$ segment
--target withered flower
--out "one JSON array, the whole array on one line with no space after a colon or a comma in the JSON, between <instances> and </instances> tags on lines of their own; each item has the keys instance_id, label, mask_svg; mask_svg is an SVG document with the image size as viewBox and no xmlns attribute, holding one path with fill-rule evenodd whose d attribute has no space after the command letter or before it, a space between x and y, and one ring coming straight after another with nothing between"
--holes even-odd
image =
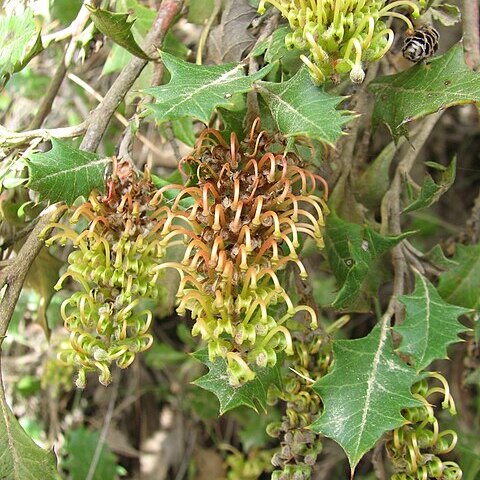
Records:
<instances>
[{"instance_id":1,"label":"withered flower","mask_svg":"<svg viewBox=\"0 0 480 480\"><path fill-rule=\"evenodd\" d=\"M207 343L211 361L218 357L226 359L231 385L237 386L255 377L252 365L271 366L276 364L278 351L293 354L292 339L286 322L298 312L305 311L311 316L311 327L316 327L317 319L312 307L304 305L295 306L282 284L278 274L289 264L296 264L301 277L307 277L307 271L297 255L302 235L312 237L320 248L324 247L322 231L326 211L327 184L323 179L309 171L296 153L287 151L285 137L258 130L258 119L246 139L240 143L233 132L228 145L217 130L207 129L201 134L192 153L181 161L180 168L184 175L187 167L190 173L188 185L169 185L159 190L151 202L152 207L162 204L166 190L180 190L172 205L161 206L153 216L158 222L157 227L161 248L166 248L174 242L187 242L183 262L167 262L156 267L157 271L170 267L177 269L181 277L178 293L180 315L189 310L195 322L192 333L201 336ZM182 207L182 199L191 198L192 204L187 210ZM323 198L314 194L319 185L323 187Z\"/></svg>"},{"instance_id":2,"label":"withered flower","mask_svg":"<svg viewBox=\"0 0 480 480\"><path fill-rule=\"evenodd\" d=\"M81 288L62 304L61 312L66 328L70 333L70 347L61 351L59 355L61 360L78 368L77 386L82 387L86 384L86 371L98 371L100 383L107 385L111 380L110 364L115 361L120 368L126 368L133 362L136 353L148 349L152 343L152 337L148 332L152 318L151 311L140 308L140 301L144 298L158 300L162 294L157 282L160 273L157 267L163 254L163 250L155 232L155 208L150 205L155 189L147 171L140 180L128 161L114 162L113 172L107 181L107 196L102 196L96 191L92 192L88 201L76 209L69 222L75 223L82 218L89 223L80 233L61 223L50 224L43 234L55 227L56 233L46 241L47 245L57 241L64 246L69 239L73 242L74 249L68 258L69 267L59 280L55 288L60 289L65 279L70 276Z\"/></svg>"}]
</instances>

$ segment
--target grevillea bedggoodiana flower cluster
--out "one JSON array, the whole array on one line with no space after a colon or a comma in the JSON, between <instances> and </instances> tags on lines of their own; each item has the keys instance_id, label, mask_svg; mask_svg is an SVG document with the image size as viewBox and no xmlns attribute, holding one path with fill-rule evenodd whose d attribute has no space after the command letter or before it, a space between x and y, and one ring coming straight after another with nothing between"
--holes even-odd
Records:
<instances>
[{"instance_id":1,"label":"grevillea bedggoodiana flower cluster","mask_svg":"<svg viewBox=\"0 0 480 480\"><path fill-rule=\"evenodd\" d=\"M455 431L451 430L440 431L433 407L429 401L433 395L439 393L445 396L441 406L455 415L455 405L450 393L448 384L443 376L435 372L429 372L429 377L417 382L412 389L412 394L425 404L423 406L406 409L403 414L408 423L393 431L392 439L387 442L386 447L394 472L390 480L460 480L462 476L462 471L456 462L442 460L441 457L450 453L455 448L457 441L457 435ZM443 386L430 386L433 379L439 380Z\"/></svg>"},{"instance_id":2,"label":"grevillea bedggoodiana flower cluster","mask_svg":"<svg viewBox=\"0 0 480 480\"><path fill-rule=\"evenodd\" d=\"M413 32L414 28L412 22L406 15L395 10L403 7L411 11L414 17L420 16L419 8L416 2L408 0L389 1L385 0L260 0L259 13L264 13L266 3L270 3L279 10L288 21L292 32L285 37L286 47L310 51L309 56L301 55L301 59L307 66L315 83L322 84L329 75L350 73L351 80L356 83L362 83L365 76L363 62L377 61L384 56L393 44L394 36L393 30L387 26L384 19L391 17L399 18L405 22L409 31Z\"/></svg>"},{"instance_id":3,"label":"grevillea bedggoodiana flower cluster","mask_svg":"<svg viewBox=\"0 0 480 480\"><path fill-rule=\"evenodd\" d=\"M254 378L253 364L262 367L276 365L278 352L293 353L292 337L286 323L298 312L305 311L311 318L311 326L315 329L317 321L315 313L311 307L305 305L295 306L280 282L279 275L289 264L296 265L302 277L307 277L307 271L297 255L302 235L313 238L319 247L323 248L322 230L326 208L327 185L324 180L304 167L302 160L292 152L286 152L286 138L259 130L257 120L246 139L239 143L233 132L228 145L217 130L207 129L201 134L192 153L181 161L180 169L189 168L191 186L171 185L160 189L151 204L160 205L167 190L180 189L172 205L159 208L164 219L163 228L158 231L161 245L166 248L174 239L183 239L187 244L182 262L165 262L158 269L172 267L179 271L181 278L178 294L180 315L189 310L195 322L192 333L199 336L207 342L210 361L220 357L226 360L230 384L237 386ZM182 209L181 202L189 197L193 203L187 210ZM323 198L314 194L319 184L324 188Z\"/></svg>"},{"instance_id":4,"label":"grevillea bedggoodiana flower cluster","mask_svg":"<svg viewBox=\"0 0 480 480\"><path fill-rule=\"evenodd\" d=\"M118 162L114 161L113 173L107 180L107 196L102 196L96 191L92 192L88 201L76 209L69 222L76 223L83 217L89 224L79 234L67 225L60 223L51 224L42 235L54 228L57 232L47 240L47 246L57 241L64 246L68 240L73 242L74 249L68 258L68 268L59 280L55 288L60 289L66 278L71 277L81 288L62 304L61 313L66 328L70 333L70 347L60 351L59 357L65 364L74 365L78 370L77 387L85 387L87 371L98 371L101 384L108 385L111 380L110 367L113 361L121 368L127 368L133 361L136 354L149 348L152 343L152 337L148 332L152 317L151 311L140 308L141 299L158 300L162 293L157 281L160 273L157 267L164 253L156 234L159 225L155 217L155 208L149 204L156 191L147 171L140 180L128 161Z\"/></svg>"},{"instance_id":5,"label":"grevillea bedggoodiana flower cluster","mask_svg":"<svg viewBox=\"0 0 480 480\"><path fill-rule=\"evenodd\" d=\"M312 469L322 449L322 443L319 435L314 432L310 427L314 420L322 411L321 399L312 389L313 383L307 379L313 378L317 379L325 376L332 362L331 343L330 337L323 330L305 331L298 330L293 333L295 349L291 370L284 381L284 388L280 390L272 386L269 391L269 403L274 404L280 399L286 402L286 408L281 422L274 422L268 425L267 432L271 437L280 438L280 449L273 455L272 462L277 468L272 475L272 480L307 480L311 478Z\"/></svg>"}]
</instances>

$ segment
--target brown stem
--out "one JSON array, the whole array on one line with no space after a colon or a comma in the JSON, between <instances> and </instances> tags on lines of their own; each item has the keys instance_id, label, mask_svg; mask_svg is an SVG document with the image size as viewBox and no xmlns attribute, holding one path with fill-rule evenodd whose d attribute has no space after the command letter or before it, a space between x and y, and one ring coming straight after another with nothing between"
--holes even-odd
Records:
<instances>
[{"instance_id":1,"label":"brown stem","mask_svg":"<svg viewBox=\"0 0 480 480\"><path fill-rule=\"evenodd\" d=\"M88 121L89 125L84 138L79 149L90 151L96 150L107 128L112 116L148 62L135 56L121 72L110 89L105 96L103 101L90 115ZM144 48L147 54L151 56L155 55L163 40L175 17L182 7L183 0L163 0L158 12L152 28L147 36Z\"/></svg>"},{"instance_id":2,"label":"brown stem","mask_svg":"<svg viewBox=\"0 0 480 480\"><path fill-rule=\"evenodd\" d=\"M20 250L14 262L0 273L0 288L5 291L0 304L0 347L6 334L10 320L12 316L26 277L31 266L44 244L43 241L38 238L41 231L51 222L55 222L64 210L58 208L58 203L49 207L41 214L38 222L32 231L25 243Z\"/></svg>"},{"instance_id":3,"label":"brown stem","mask_svg":"<svg viewBox=\"0 0 480 480\"><path fill-rule=\"evenodd\" d=\"M402 186L405 175L409 173L417 157L420 150L428 138L433 128L436 124L443 112L440 112L429 116L425 119L411 145L397 166L393 180L389 189L383 197L381 206L382 220L381 234L389 234L398 235L402 233L401 226L401 202ZM396 318L396 323L401 323L403 314L403 310L397 300L402 295L405 293L405 277L407 273L407 263L404 252L402 243L398 243L392 250L392 261L394 272L394 280L392 297L389 304L388 311L394 313Z\"/></svg>"},{"instance_id":4,"label":"brown stem","mask_svg":"<svg viewBox=\"0 0 480 480\"><path fill-rule=\"evenodd\" d=\"M469 68L477 71L480 67L480 45L479 22L480 19L479 14L479 0L464 0L463 3L462 17L463 23L463 42L466 62Z\"/></svg>"},{"instance_id":5,"label":"brown stem","mask_svg":"<svg viewBox=\"0 0 480 480\"><path fill-rule=\"evenodd\" d=\"M258 101L258 95L256 91L252 91L247 94L247 105L246 128L247 132L253 124L256 118L260 116L260 109ZM253 49L265 39L271 35L278 25L280 19L279 14L275 9L275 13L266 21L256 42ZM251 54L249 58L248 74L252 75L257 72L259 67L257 59Z\"/></svg>"}]
</instances>

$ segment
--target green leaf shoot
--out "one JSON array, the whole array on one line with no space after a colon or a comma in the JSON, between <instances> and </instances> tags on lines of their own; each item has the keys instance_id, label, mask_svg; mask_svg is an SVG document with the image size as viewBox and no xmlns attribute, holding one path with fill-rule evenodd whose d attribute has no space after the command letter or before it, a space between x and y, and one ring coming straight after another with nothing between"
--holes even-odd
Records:
<instances>
[{"instance_id":1,"label":"green leaf shoot","mask_svg":"<svg viewBox=\"0 0 480 480\"><path fill-rule=\"evenodd\" d=\"M368 298L375 294L381 279L380 270L380 261L383 255L409 234L393 237L384 237L368 226L363 227L357 224L344 221L333 212L327 218L325 233L325 242L327 258L339 285L340 289L332 306L340 311L369 311L369 305Z\"/></svg>"},{"instance_id":2,"label":"green leaf shoot","mask_svg":"<svg viewBox=\"0 0 480 480\"><path fill-rule=\"evenodd\" d=\"M450 188L455 180L456 170L456 159L453 159L448 168L442 172L439 182L437 183L429 176L426 177L417 198L408 206L404 209L404 213L410 212L421 209L430 207L433 204L438 201L441 196Z\"/></svg>"}]
</instances>

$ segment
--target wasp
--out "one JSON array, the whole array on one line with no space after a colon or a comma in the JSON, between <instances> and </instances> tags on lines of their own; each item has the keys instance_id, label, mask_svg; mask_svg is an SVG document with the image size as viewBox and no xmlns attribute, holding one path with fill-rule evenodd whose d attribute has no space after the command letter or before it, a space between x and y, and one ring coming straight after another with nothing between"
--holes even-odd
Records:
<instances>
[{"instance_id":1,"label":"wasp","mask_svg":"<svg viewBox=\"0 0 480 480\"><path fill-rule=\"evenodd\" d=\"M437 51L439 42L439 32L432 26L427 24L418 28L410 35L405 38L402 50L403 57L411 61L416 63L429 58Z\"/></svg>"}]
</instances>

